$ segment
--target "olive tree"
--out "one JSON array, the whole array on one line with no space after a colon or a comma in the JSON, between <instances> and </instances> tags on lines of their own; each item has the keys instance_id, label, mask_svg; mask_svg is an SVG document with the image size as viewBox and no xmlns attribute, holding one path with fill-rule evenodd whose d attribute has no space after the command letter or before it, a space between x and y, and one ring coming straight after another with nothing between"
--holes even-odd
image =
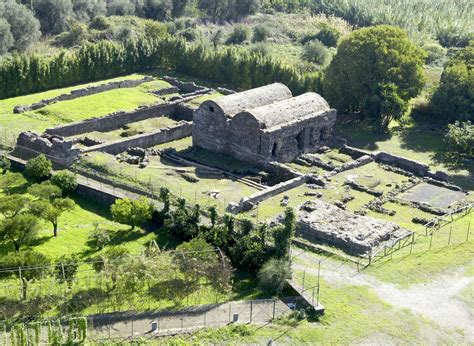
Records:
<instances>
[{"instance_id":1,"label":"olive tree","mask_svg":"<svg viewBox=\"0 0 474 346\"><path fill-rule=\"evenodd\" d=\"M420 93L424 85L425 80L423 70L425 52L412 43L408 38L406 32L401 29L386 25L357 29L340 42L337 53L328 67L324 76L323 83L324 94L330 104L340 111L356 114L370 120L379 129L385 129L392 119L398 119L404 114L408 107L408 101Z\"/></svg>"}]
</instances>

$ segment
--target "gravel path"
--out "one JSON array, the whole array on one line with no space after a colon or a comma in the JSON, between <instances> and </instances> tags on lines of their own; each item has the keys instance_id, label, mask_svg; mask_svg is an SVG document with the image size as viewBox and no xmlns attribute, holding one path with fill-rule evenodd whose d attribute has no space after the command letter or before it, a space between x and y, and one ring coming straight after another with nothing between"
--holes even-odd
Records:
<instances>
[{"instance_id":1,"label":"gravel path","mask_svg":"<svg viewBox=\"0 0 474 346\"><path fill-rule=\"evenodd\" d=\"M474 312L464 303L459 298L460 292L474 282L474 277L465 277L463 267L448 274L443 274L436 277L431 281L426 283L413 285L405 289L400 288L392 284L380 281L374 277L363 273L358 273L354 266L334 261L324 258L321 267L321 276L329 283L349 285L368 286L377 294L379 298L396 307L408 309L412 312L433 321L443 327L451 329L463 329L467 340L474 343ZM292 251L292 255L308 263L315 263L314 267L293 263L293 267L299 270L305 270L313 275L317 275L317 264L313 255L309 255L299 249Z\"/></svg>"}]
</instances>

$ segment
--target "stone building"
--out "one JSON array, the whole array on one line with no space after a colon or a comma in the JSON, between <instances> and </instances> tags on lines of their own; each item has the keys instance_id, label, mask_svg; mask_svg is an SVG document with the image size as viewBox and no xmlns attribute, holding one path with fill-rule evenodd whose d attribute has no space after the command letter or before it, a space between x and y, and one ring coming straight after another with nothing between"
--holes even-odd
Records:
<instances>
[{"instance_id":1,"label":"stone building","mask_svg":"<svg viewBox=\"0 0 474 346\"><path fill-rule=\"evenodd\" d=\"M259 163L265 163L273 161L286 162L292 161L299 154L315 151L329 139L332 128L336 120L336 110L330 108L327 102L319 95L315 93L307 93L293 98L290 90L283 84L277 83L226 96L215 100L206 101L194 112L193 139L193 145L213 151L230 155L242 160Z\"/></svg>"}]
</instances>

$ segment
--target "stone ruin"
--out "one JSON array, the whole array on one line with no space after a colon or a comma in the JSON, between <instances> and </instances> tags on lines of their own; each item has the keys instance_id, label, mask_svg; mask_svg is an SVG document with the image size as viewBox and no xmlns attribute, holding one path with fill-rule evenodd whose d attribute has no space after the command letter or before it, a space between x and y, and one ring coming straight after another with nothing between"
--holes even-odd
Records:
<instances>
[{"instance_id":1,"label":"stone ruin","mask_svg":"<svg viewBox=\"0 0 474 346\"><path fill-rule=\"evenodd\" d=\"M336 121L336 110L330 108L326 101L319 95L315 93L307 93L293 98L291 91L283 84L276 83L269 85L222 97L215 100L206 101L194 112L193 127L193 144L198 147L232 156L244 161L265 164L272 161L283 162L290 162L302 153L313 152L327 143L330 138L332 128Z\"/></svg>"},{"instance_id":2,"label":"stone ruin","mask_svg":"<svg viewBox=\"0 0 474 346\"><path fill-rule=\"evenodd\" d=\"M80 149L74 148L75 142L66 140L60 136L44 134L40 135L29 131L19 134L15 148L12 154L18 157L27 158L43 154L54 162L65 165L70 165L80 156Z\"/></svg>"},{"instance_id":3,"label":"stone ruin","mask_svg":"<svg viewBox=\"0 0 474 346\"><path fill-rule=\"evenodd\" d=\"M359 256L369 254L371 250L379 247L385 243L399 237L408 236L410 232L394 223L365 216L356 215L331 204L323 202L319 200L305 202L299 209L297 215L297 235L298 235L312 242L328 244L342 249L349 254Z\"/></svg>"}]
</instances>

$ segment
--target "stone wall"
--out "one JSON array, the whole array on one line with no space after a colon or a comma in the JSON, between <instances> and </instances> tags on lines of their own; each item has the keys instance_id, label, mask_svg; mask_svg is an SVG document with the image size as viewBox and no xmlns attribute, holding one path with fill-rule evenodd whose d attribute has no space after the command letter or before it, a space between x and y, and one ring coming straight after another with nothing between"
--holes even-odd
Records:
<instances>
[{"instance_id":1,"label":"stone wall","mask_svg":"<svg viewBox=\"0 0 474 346\"><path fill-rule=\"evenodd\" d=\"M413 160L398 156L385 152L377 152L372 154L376 162L379 162L398 167L413 173L419 176L425 176L429 170L429 166L423 163Z\"/></svg>"},{"instance_id":2,"label":"stone wall","mask_svg":"<svg viewBox=\"0 0 474 346\"><path fill-rule=\"evenodd\" d=\"M146 148L176 140L190 136L192 133L192 123L183 121L175 125L149 133L142 134L124 139L97 145L81 150L81 153L85 153L99 151L114 154L118 154L125 151L126 149L134 147Z\"/></svg>"},{"instance_id":3,"label":"stone wall","mask_svg":"<svg viewBox=\"0 0 474 346\"><path fill-rule=\"evenodd\" d=\"M174 114L176 107L176 103L171 103L167 104L162 104L140 107L134 111L124 112L117 112L103 117L93 118L48 129L45 132L52 135L58 135L66 137L73 136L89 132L97 131L102 132L112 131L121 127L129 123L140 121L160 116L170 116Z\"/></svg>"},{"instance_id":4,"label":"stone wall","mask_svg":"<svg viewBox=\"0 0 474 346\"><path fill-rule=\"evenodd\" d=\"M255 204L268 199L277 195L281 193L302 185L306 182L306 176L300 176L284 182L283 182L256 193L249 197L244 198L240 201L238 205L234 204L230 204L227 210L232 213L237 213L244 210L252 208Z\"/></svg>"},{"instance_id":5,"label":"stone wall","mask_svg":"<svg viewBox=\"0 0 474 346\"><path fill-rule=\"evenodd\" d=\"M48 157L51 161L65 165L69 165L76 159L79 157L80 153L79 149L74 148L74 141L68 141L59 136L45 134L41 135L27 131L29 132L23 132L19 135L13 154L22 157L27 157L36 156L40 154L43 154Z\"/></svg>"},{"instance_id":6,"label":"stone wall","mask_svg":"<svg viewBox=\"0 0 474 346\"><path fill-rule=\"evenodd\" d=\"M173 86L178 88L181 92L186 93L193 93L200 90L204 89L208 89L206 87L197 85L193 82L184 82L180 81L176 78L168 76L163 76L163 80L167 82Z\"/></svg>"},{"instance_id":7,"label":"stone wall","mask_svg":"<svg viewBox=\"0 0 474 346\"><path fill-rule=\"evenodd\" d=\"M370 155L372 154L368 151L345 145L338 150L342 153L350 156L355 159L356 159L365 155Z\"/></svg>"},{"instance_id":8,"label":"stone wall","mask_svg":"<svg viewBox=\"0 0 474 346\"><path fill-rule=\"evenodd\" d=\"M28 111L39 109L48 105L56 102L70 100L82 97L104 92L120 88L132 88L144 83L149 82L154 78L146 76L146 77L140 79L134 80L128 80L112 82L105 84L78 89L73 90L69 93L60 95L56 97L48 99L45 99L31 105L19 106L14 107L14 113L22 113Z\"/></svg>"}]
</instances>

